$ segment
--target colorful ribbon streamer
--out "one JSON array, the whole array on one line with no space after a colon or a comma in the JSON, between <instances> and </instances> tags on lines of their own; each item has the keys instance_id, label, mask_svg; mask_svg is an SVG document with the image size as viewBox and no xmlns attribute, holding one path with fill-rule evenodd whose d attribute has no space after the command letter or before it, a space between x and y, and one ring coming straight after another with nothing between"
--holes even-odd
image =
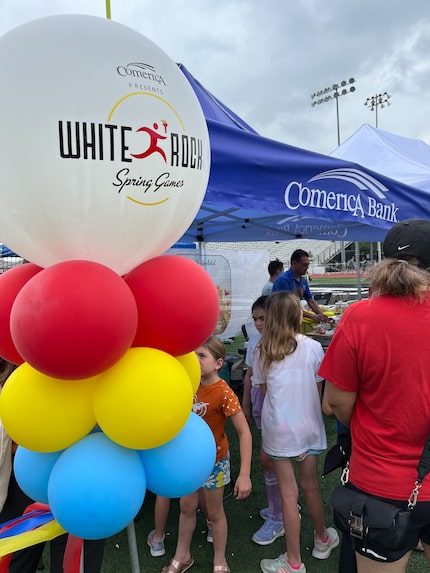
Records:
<instances>
[{"instance_id":1,"label":"colorful ribbon streamer","mask_svg":"<svg viewBox=\"0 0 430 573\"><path fill-rule=\"evenodd\" d=\"M8 573L8 569L10 561L14 552L44 542L49 541L66 532L54 518L48 506L40 503L35 503L27 507L23 515L0 525L0 573ZM79 573L80 569L81 555L83 544L83 540L69 534L64 557L64 573Z\"/></svg>"}]
</instances>

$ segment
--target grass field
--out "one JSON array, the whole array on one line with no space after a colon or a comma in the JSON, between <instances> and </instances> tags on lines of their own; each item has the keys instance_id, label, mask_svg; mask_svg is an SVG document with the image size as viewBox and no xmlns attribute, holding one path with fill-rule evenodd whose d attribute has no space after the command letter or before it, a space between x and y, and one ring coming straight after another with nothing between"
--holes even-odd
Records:
<instances>
[{"instance_id":1,"label":"grass field","mask_svg":"<svg viewBox=\"0 0 430 573\"><path fill-rule=\"evenodd\" d=\"M313 277L309 287L312 291L312 287L329 286L355 286L357 283L357 279L355 275L351 275L350 277L345 277L327 276L322 277ZM370 282L368 276L362 276L360 280L362 285L368 285Z\"/></svg>"},{"instance_id":2,"label":"grass field","mask_svg":"<svg viewBox=\"0 0 430 573\"><path fill-rule=\"evenodd\" d=\"M264 547L254 544L251 539L252 534L263 524L258 511L266 505L262 476L258 461L258 437L254 426L253 463L252 470L253 492L247 500L237 502L232 495L225 500L225 508L229 525L229 537L227 551L227 557L232 573L256 573L260 572L259 561L263 558L274 558L285 551L285 538L281 537L272 544ZM178 513L178 500L172 502L166 533L166 556L155 558L150 556L146 541L147 534L153 527L153 517L154 497L149 493L135 523L141 573L160 573L163 566L168 564L174 553L177 535ZM307 573L336 573L339 549L334 550L329 559L325 561L314 559L311 555L313 536L312 527L302 499L299 500L302 506L302 558L307 568ZM123 532L107 540L102 573L127 573L131 571L126 533ZM195 573L212 573L212 545L206 542L205 519L200 514L192 545L192 553L195 559L195 565L189 571ZM329 501L331 491L339 482L340 473L336 471L321 480L321 489L325 507L327 525L332 525L331 509ZM423 553L414 552L408 568L408 573L420 573L428 570ZM229 426L228 431L230 438L233 473L237 472L238 464L237 437ZM335 442L335 422L333 418L325 418L329 446ZM319 463L323 462L322 455Z\"/></svg>"}]
</instances>

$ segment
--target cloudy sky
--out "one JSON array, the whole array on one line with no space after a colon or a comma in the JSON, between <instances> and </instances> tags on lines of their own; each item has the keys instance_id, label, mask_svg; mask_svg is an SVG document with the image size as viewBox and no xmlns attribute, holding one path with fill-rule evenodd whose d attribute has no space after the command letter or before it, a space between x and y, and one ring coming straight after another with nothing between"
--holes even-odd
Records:
<instances>
[{"instance_id":1,"label":"cloudy sky","mask_svg":"<svg viewBox=\"0 0 430 573\"><path fill-rule=\"evenodd\" d=\"M311 94L354 77L355 91L339 98L340 137L342 142L354 133L364 122L375 126L376 114L363 104L371 96L389 92L391 105L378 110L378 127L397 134L430 142L429 88L430 84L430 0L422 0L240 0L110 0L112 19L139 31L157 44L175 61L183 63L200 82L262 135L293 145L322 153L330 153L337 145L336 101L332 100L312 107ZM56 14L76 13L106 16L106 0L0 0L0 34L37 17Z\"/></svg>"}]
</instances>

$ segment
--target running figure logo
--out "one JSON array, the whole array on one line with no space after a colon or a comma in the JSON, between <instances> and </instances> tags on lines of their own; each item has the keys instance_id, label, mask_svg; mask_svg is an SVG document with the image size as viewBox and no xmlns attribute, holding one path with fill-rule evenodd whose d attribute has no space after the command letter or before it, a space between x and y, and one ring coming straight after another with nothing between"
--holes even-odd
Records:
<instances>
[{"instance_id":1,"label":"running figure logo","mask_svg":"<svg viewBox=\"0 0 430 573\"><path fill-rule=\"evenodd\" d=\"M147 149L141 153L137 154L131 154L131 156L137 159L142 159L147 157L155 153L159 153L161 155L165 162L167 162L166 155L163 149L158 145L159 141L167 139L167 135L164 135L158 131L159 127L158 123L154 122L153 124L153 128L142 126L135 131L140 132L146 132L149 136L149 145ZM164 133L167 134L167 130L168 124L166 120L160 120L164 127Z\"/></svg>"},{"instance_id":2,"label":"running figure logo","mask_svg":"<svg viewBox=\"0 0 430 573\"><path fill-rule=\"evenodd\" d=\"M202 402L197 402L196 398L198 397L194 394L193 400L192 411L196 414L201 417L204 417L207 412L208 403Z\"/></svg>"}]
</instances>

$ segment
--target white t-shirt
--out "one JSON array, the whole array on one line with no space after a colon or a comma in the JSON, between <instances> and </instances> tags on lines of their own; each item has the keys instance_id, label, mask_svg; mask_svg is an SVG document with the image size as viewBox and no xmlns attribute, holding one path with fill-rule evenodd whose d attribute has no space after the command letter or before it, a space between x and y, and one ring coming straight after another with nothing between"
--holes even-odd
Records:
<instances>
[{"instance_id":1,"label":"white t-shirt","mask_svg":"<svg viewBox=\"0 0 430 573\"><path fill-rule=\"evenodd\" d=\"M259 334L254 335L249 339L247 348L246 357L245 361L247 366L253 368L253 365L255 349L261 337L261 334L257 333ZM254 382L254 376L251 376L251 384L252 386L256 386L260 385Z\"/></svg>"},{"instance_id":2,"label":"white t-shirt","mask_svg":"<svg viewBox=\"0 0 430 573\"><path fill-rule=\"evenodd\" d=\"M253 384L268 384L262 410L262 435L263 449L270 455L280 457L295 457L309 450L324 450L327 446L326 435L317 383L323 380L317 373L324 354L322 347L320 343L306 336L297 334L298 345L296 351L282 360L272 364L267 374L263 374L259 357L259 348L255 351L253 366Z\"/></svg>"},{"instance_id":3,"label":"white t-shirt","mask_svg":"<svg viewBox=\"0 0 430 573\"><path fill-rule=\"evenodd\" d=\"M273 281L272 283L269 279L265 284L262 289L262 296L268 296L272 293L273 285Z\"/></svg>"}]
</instances>

